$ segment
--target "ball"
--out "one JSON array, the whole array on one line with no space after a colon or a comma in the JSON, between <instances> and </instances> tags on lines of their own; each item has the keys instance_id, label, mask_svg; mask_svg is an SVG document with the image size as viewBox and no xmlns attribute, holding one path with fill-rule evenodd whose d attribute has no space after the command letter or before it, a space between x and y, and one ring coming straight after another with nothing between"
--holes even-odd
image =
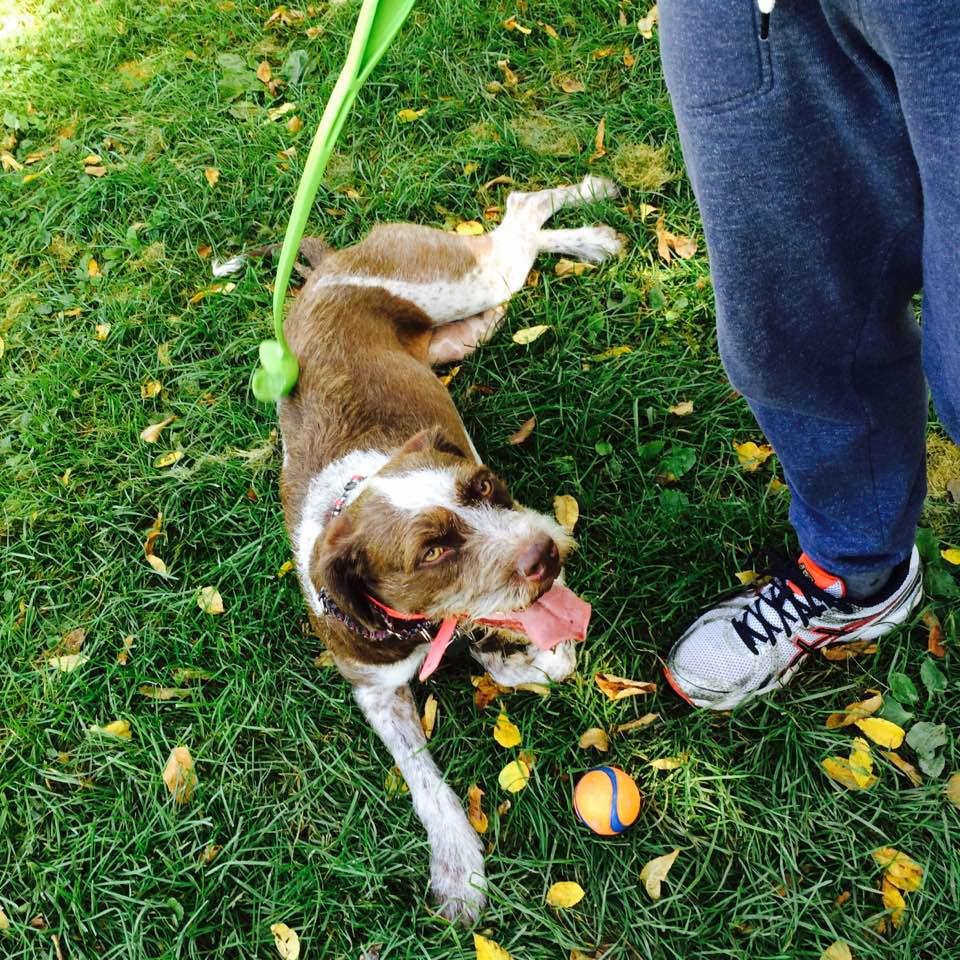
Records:
<instances>
[{"instance_id":1,"label":"ball","mask_svg":"<svg viewBox=\"0 0 960 960\"><path fill-rule=\"evenodd\" d=\"M621 769L613 766L600 766L589 771L577 782L574 792L574 808L578 818L595 833L602 836L614 836L623 832L637 820L641 804L641 797L635 781Z\"/></svg>"}]
</instances>

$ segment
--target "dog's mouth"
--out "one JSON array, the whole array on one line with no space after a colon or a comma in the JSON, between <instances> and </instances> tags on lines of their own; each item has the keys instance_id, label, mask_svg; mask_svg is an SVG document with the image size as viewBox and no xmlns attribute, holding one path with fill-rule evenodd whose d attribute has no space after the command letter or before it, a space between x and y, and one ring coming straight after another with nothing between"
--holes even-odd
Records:
<instances>
[{"instance_id":1,"label":"dog's mouth","mask_svg":"<svg viewBox=\"0 0 960 960\"><path fill-rule=\"evenodd\" d=\"M466 618L477 624L510 631L525 636L530 643L542 650L549 650L565 641L585 639L591 615L591 605L561 584L555 583L534 602L524 609L502 613L498 612L475 618ZM437 669L447 646L451 641L458 618L447 618L443 622L429 649L419 675L420 680L424 680Z\"/></svg>"}]
</instances>

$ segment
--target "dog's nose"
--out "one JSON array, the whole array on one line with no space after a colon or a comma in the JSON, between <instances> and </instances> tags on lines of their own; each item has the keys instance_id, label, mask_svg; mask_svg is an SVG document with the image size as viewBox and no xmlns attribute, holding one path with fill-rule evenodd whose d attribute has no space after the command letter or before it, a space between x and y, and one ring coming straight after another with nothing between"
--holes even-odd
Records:
<instances>
[{"instance_id":1,"label":"dog's nose","mask_svg":"<svg viewBox=\"0 0 960 960\"><path fill-rule=\"evenodd\" d=\"M517 559L517 571L525 579L536 582L555 579L560 570L560 561L558 548L555 542L548 536L541 536L523 549Z\"/></svg>"}]
</instances>

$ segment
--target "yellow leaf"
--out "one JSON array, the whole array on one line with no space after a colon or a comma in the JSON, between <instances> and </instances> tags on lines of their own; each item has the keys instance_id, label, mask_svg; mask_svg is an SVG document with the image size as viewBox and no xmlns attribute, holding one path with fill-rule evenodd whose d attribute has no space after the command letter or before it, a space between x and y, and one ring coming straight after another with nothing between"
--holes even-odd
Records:
<instances>
[{"instance_id":1,"label":"yellow leaf","mask_svg":"<svg viewBox=\"0 0 960 960\"><path fill-rule=\"evenodd\" d=\"M536 416L532 416L525 421L518 430L507 438L507 442L514 445L520 444L526 441L536 426Z\"/></svg>"},{"instance_id":2,"label":"yellow leaf","mask_svg":"<svg viewBox=\"0 0 960 960\"><path fill-rule=\"evenodd\" d=\"M276 575L277 579L281 579L294 570L295 566L294 562L291 560L286 560L278 569Z\"/></svg>"},{"instance_id":3,"label":"yellow leaf","mask_svg":"<svg viewBox=\"0 0 960 960\"><path fill-rule=\"evenodd\" d=\"M898 928L902 923L906 907L906 903L900 890L884 876L881 886L882 898L884 906L891 911L890 919L894 928Z\"/></svg>"},{"instance_id":4,"label":"yellow leaf","mask_svg":"<svg viewBox=\"0 0 960 960\"><path fill-rule=\"evenodd\" d=\"M259 63L256 72L256 76L262 83L266 84L270 82L272 78L272 70L268 61L264 60Z\"/></svg>"},{"instance_id":5,"label":"yellow leaf","mask_svg":"<svg viewBox=\"0 0 960 960\"><path fill-rule=\"evenodd\" d=\"M168 569L164 561L158 556L153 553L146 555L146 560L153 570L159 574L164 575L168 575Z\"/></svg>"},{"instance_id":6,"label":"yellow leaf","mask_svg":"<svg viewBox=\"0 0 960 960\"><path fill-rule=\"evenodd\" d=\"M588 358L593 361L600 362L610 359L613 359L630 353L634 350L631 346L624 345L613 347L598 354L592 355Z\"/></svg>"},{"instance_id":7,"label":"yellow leaf","mask_svg":"<svg viewBox=\"0 0 960 960\"><path fill-rule=\"evenodd\" d=\"M438 703L432 692L427 698L424 705L424 711L421 720L421 725L426 739L430 739L434 730L437 716Z\"/></svg>"},{"instance_id":8,"label":"yellow leaf","mask_svg":"<svg viewBox=\"0 0 960 960\"><path fill-rule=\"evenodd\" d=\"M202 612L213 615L218 615L224 613L225 609L221 595L215 587L211 586L204 586L198 592L196 601L199 608Z\"/></svg>"},{"instance_id":9,"label":"yellow leaf","mask_svg":"<svg viewBox=\"0 0 960 960\"><path fill-rule=\"evenodd\" d=\"M189 802L197 785L197 777L192 757L189 750L186 746L176 746L171 752L161 777L176 804L183 805Z\"/></svg>"},{"instance_id":10,"label":"yellow leaf","mask_svg":"<svg viewBox=\"0 0 960 960\"><path fill-rule=\"evenodd\" d=\"M758 445L751 441L740 444L734 443L734 448L737 454L740 467L746 472L755 472L774 452L770 444Z\"/></svg>"},{"instance_id":11,"label":"yellow leaf","mask_svg":"<svg viewBox=\"0 0 960 960\"><path fill-rule=\"evenodd\" d=\"M829 777L846 788L852 790L869 789L878 779L874 776L870 777L865 783L861 783L855 775L848 760L840 757L828 757L821 762L822 767Z\"/></svg>"},{"instance_id":12,"label":"yellow leaf","mask_svg":"<svg viewBox=\"0 0 960 960\"><path fill-rule=\"evenodd\" d=\"M72 672L82 666L89 661L89 657L83 654L74 653L60 656L55 656L47 659L47 664L58 671L67 673Z\"/></svg>"},{"instance_id":13,"label":"yellow leaf","mask_svg":"<svg viewBox=\"0 0 960 960\"><path fill-rule=\"evenodd\" d=\"M419 110L415 110L410 108L404 108L397 112L397 119L402 123L410 123L415 121L427 113L429 108L423 108Z\"/></svg>"},{"instance_id":14,"label":"yellow leaf","mask_svg":"<svg viewBox=\"0 0 960 960\"><path fill-rule=\"evenodd\" d=\"M960 772L955 772L950 776L944 789L945 796L950 803L959 810L960 808Z\"/></svg>"},{"instance_id":15,"label":"yellow leaf","mask_svg":"<svg viewBox=\"0 0 960 960\"><path fill-rule=\"evenodd\" d=\"M560 258L555 265L554 272L557 277L572 276L580 276L585 273L596 269L596 265L589 263L578 261L572 261L566 258Z\"/></svg>"},{"instance_id":16,"label":"yellow leaf","mask_svg":"<svg viewBox=\"0 0 960 960\"><path fill-rule=\"evenodd\" d=\"M530 327L524 328L515 332L512 337L513 342L522 345L533 343L545 333L551 329L550 325L541 324Z\"/></svg>"},{"instance_id":17,"label":"yellow leaf","mask_svg":"<svg viewBox=\"0 0 960 960\"><path fill-rule=\"evenodd\" d=\"M489 823L488 818L482 807L482 798L485 792L476 784L472 784L468 789L468 820L479 835L487 831Z\"/></svg>"},{"instance_id":18,"label":"yellow leaf","mask_svg":"<svg viewBox=\"0 0 960 960\"><path fill-rule=\"evenodd\" d=\"M493 732L493 736L496 742L502 747L509 749L520 745L522 738L519 730L516 725L512 723L503 711L498 716Z\"/></svg>"},{"instance_id":19,"label":"yellow leaf","mask_svg":"<svg viewBox=\"0 0 960 960\"><path fill-rule=\"evenodd\" d=\"M619 734L648 726L657 720L661 716L657 713L647 713L638 719L617 725L613 729L613 734Z\"/></svg>"},{"instance_id":20,"label":"yellow leaf","mask_svg":"<svg viewBox=\"0 0 960 960\"><path fill-rule=\"evenodd\" d=\"M496 942L478 934L473 935L476 956L476 960L511 960L511 955Z\"/></svg>"},{"instance_id":21,"label":"yellow leaf","mask_svg":"<svg viewBox=\"0 0 960 960\"><path fill-rule=\"evenodd\" d=\"M160 381L156 380L149 380L140 386L140 393L142 400L150 399L157 396L162 391L162 385Z\"/></svg>"},{"instance_id":22,"label":"yellow leaf","mask_svg":"<svg viewBox=\"0 0 960 960\"><path fill-rule=\"evenodd\" d=\"M569 908L580 902L585 897L585 891L578 883L571 881L561 881L551 885L546 895L545 900L548 905L563 909Z\"/></svg>"},{"instance_id":23,"label":"yellow leaf","mask_svg":"<svg viewBox=\"0 0 960 960\"><path fill-rule=\"evenodd\" d=\"M624 48L622 59L624 66L628 69L632 69L636 62L636 58L632 51L628 48Z\"/></svg>"},{"instance_id":24,"label":"yellow leaf","mask_svg":"<svg viewBox=\"0 0 960 960\"><path fill-rule=\"evenodd\" d=\"M212 188L216 186L220 177L220 173L219 169L212 167L204 167L204 176L210 187Z\"/></svg>"},{"instance_id":25,"label":"yellow leaf","mask_svg":"<svg viewBox=\"0 0 960 960\"><path fill-rule=\"evenodd\" d=\"M409 788L402 774L397 766L393 766L388 772L385 778L384 787L386 792L389 797L396 797L409 792Z\"/></svg>"},{"instance_id":26,"label":"yellow leaf","mask_svg":"<svg viewBox=\"0 0 960 960\"><path fill-rule=\"evenodd\" d=\"M459 222L454 229L456 233L463 236L478 236L484 234L484 228L482 224L475 220Z\"/></svg>"},{"instance_id":27,"label":"yellow leaf","mask_svg":"<svg viewBox=\"0 0 960 960\"><path fill-rule=\"evenodd\" d=\"M756 581L758 577L757 573L752 570L747 570L743 571L739 571L734 574L738 581L744 586L746 586Z\"/></svg>"},{"instance_id":28,"label":"yellow leaf","mask_svg":"<svg viewBox=\"0 0 960 960\"><path fill-rule=\"evenodd\" d=\"M684 765L687 759L686 755L679 755L679 756L655 759L649 762L649 766L655 770L666 771L677 769Z\"/></svg>"},{"instance_id":29,"label":"yellow leaf","mask_svg":"<svg viewBox=\"0 0 960 960\"><path fill-rule=\"evenodd\" d=\"M913 786L917 787L921 785L923 781L923 777L916 767L895 752L884 752L882 755L907 776Z\"/></svg>"},{"instance_id":30,"label":"yellow leaf","mask_svg":"<svg viewBox=\"0 0 960 960\"><path fill-rule=\"evenodd\" d=\"M90 732L114 737L130 741L132 738L132 733L130 723L126 720L117 720L102 726L92 726L89 728Z\"/></svg>"},{"instance_id":31,"label":"yellow leaf","mask_svg":"<svg viewBox=\"0 0 960 960\"><path fill-rule=\"evenodd\" d=\"M528 682L518 684L511 689L518 691L531 692L543 698L550 696L551 691L549 686L537 683Z\"/></svg>"},{"instance_id":32,"label":"yellow leaf","mask_svg":"<svg viewBox=\"0 0 960 960\"><path fill-rule=\"evenodd\" d=\"M873 640L865 639L824 646L820 649L821 655L830 662L838 662L864 655L876 653L879 645Z\"/></svg>"},{"instance_id":33,"label":"yellow leaf","mask_svg":"<svg viewBox=\"0 0 960 960\"><path fill-rule=\"evenodd\" d=\"M657 6L655 3L648 11L646 15L638 20L637 29L643 38L648 40L652 38L652 33L654 25L658 22L658 11Z\"/></svg>"},{"instance_id":34,"label":"yellow leaf","mask_svg":"<svg viewBox=\"0 0 960 960\"><path fill-rule=\"evenodd\" d=\"M470 176L478 170L479 166L476 162L470 162L464 164L463 171L464 176Z\"/></svg>"},{"instance_id":35,"label":"yellow leaf","mask_svg":"<svg viewBox=\"0 0 960 960\"><path fill-rule=\"evenodd\" d=\"M661 856L650 861L643 867L640 873L640 879L644 884L646 891L653 901L661 899L661 886L679 853L679 849L675 849L672 853Z\"/></svg>"},{"instance_id":36,"label":"yellow leaf","mask_svg":"<svg viewBox=\"0 0 960 960\"><path fill-rule=\"evenodd\" d=\"M461 370L461 366L459 364L458 366L452 367L446 375L439 376L438 378L444 386L448 386Z\"/></svg>"},{"instance_id":37,"label":"yellow leaf","mask_svg":"<svg viewBox=\"0 0 960 960\"><path fill-rule=\"evenodd\" d=\"M112 326L108 323L100 323L95 326L94 339L101 342L105 341L108 337Z\"/></svg>"},{"instance_id":38,"label":"yellow leaf","mask_svg":"<svg viewBox=\"0 0 960 960\"><path fill-rule=\"evenodd\" d=\"M288 132L295 135L301 131L303 127L303 121L299 116L295 115L286 122L286 128Z\"/></svg>"},{"instance_id":39,"label":"yellow leaf","mask_svg":"<svg viewBox=\"0 0 960 960\"><path fill-rule=\"evenodd\" d=\"M600 752L605 752L609 750L609 739L606 731L601 728L595 727L590 727L580 737L578 741L578 746L582 749L587 749L592 747Z\"/></svg>"},{"instance_id":40,"label":"yellow leaf","mask_svg":"<svg viewBox=\"0 0 960 960\"><path fill-rule=\"evenodd\" d=\"M155 458L153 465L156 468L160 469L168 467L178 462L184 455L182 451L170 451Z\"/></svg>"},{"instance_id":41,"label":"yellow leaf","mask_svg":"<svg viewBox=\"0 0 960 960\"><path fill-rule=\"evenodd\" d=\"M585 90L584 84L579 80L570 77L566 77L560 81L560 86L563 92L570 94L582 92Z\"/></svg>"},{"instance_id":42,"label":"yellow leaf","mask_svg":"<svg viewBox=\"0 0 960 960\"><path fill-rule=\"evenodd\" d=\"M844 941L836 941L825 949L820 956L820 960L852 960L852 955L849 947Z\"/></svg>"},{"instance_id":43,"label":"yellow leaf","mask_svg":"<svg viewBox=\"0 0 960 960\"><path fill-rule=\"evenodd\" d=\"M512 793L518 792L527 786L530 776L530 769L524 761L518 759L507 764L501 771L498 777L498 781L502 789Z\"/></svg>"},{"instance_id":44,"label":"yellow leaf","mask_svg":"<svg viewBox=\"0 0 960 960\"><path fill-rule=\"evenodd\" d=\"M532 28L526 27L520 24L515 17L511 17L503 22L503 26L508 30L515 30L525 35L528 35L532 33Z\"/></svg>"},{"instance_id":45,"label":"yellow leaf","mask_svg":"<svg viewBox=\"0 0 960 960\"><path fill-rule=\"evenodd\" d=\"M124 666L129 662L130 654L136 638L132 635L127 635L122 640L122 648L118 653L116 658L119 665Z\"/></svg>"},{"instance_id":46,"label":"yellow leaf","mask_svg":"<svg viewBox=\"0 0 960 960\"><path fill-rule=\"evenodd\" d=\"M164 341L157 346L157 359L161 366L166 367L172 367L171 350L171 341Z\"/></svg>"},{"instance_id":47,"label":"yellow leaf","mask_svg":"<svg viewBox=\"0 0 960 960\"><path fill-rule=\"evenodd\" d=\"M87 262L87 272L89 277L94 278L102 275L100 269L98 261L94 258L90 258Z\"/></svg>"},{"instance_id":48,"label":"yellow leaf","mask_svg":"<svg viewBox=\"0 0 960 960\"><path fill-rule=\"evenodd\" d=\"M160 422L149 426L140 433L140 439L147 443L156 443L159 439L162 432L165 428L177 419L173 414Z\"/></svg>"},{"instance_id":49,"label":"yellow leaf","mask_svg":"<svg viewBox=\"0 0 960 960\"><path fill-rule=\"evenodd\" d=\"M0 932L3 932L9 930L10 926L9 920L6 915L2 908L0 908Z\"/></svg>"},{"instance_id":50,"label":"yellow leaf","mask_svg":"<svg viewBox=\"0 0 960 960\"><path fill-rule=\"evenodd\" d=\"M873 851L872 856L877 865L885 869L885 880L897 888L904 891L914 891L921 887L924 870L922 866L913 860L906 854L894 848L884 847Z\"/></svg>"},{"instance_id":51,"label":"yellow leaf","mask_svg":"<svg viewBox=\"0 0 960 960\"><path fill-rule=\"evenodd\" d=\"M647 694L656 692L656 684L650 682L633 680L599 672L595 677L595 682L602 692L611 700L618 700L634 696Z\"/></svg>"},{"instance_id":52,"label":"yellow leaf","mask_svg":"<svg viewBox=\"0 0 960 960\"><path fill-rule=\"evenodd\" d=\"M189 688L179 687L165 687L152 684L145 684L138 687L139 694L147 698L165 702L167 701L183 699L191 696L193 691Z\"/></svg>"},{"instance_id":53,"label":"yellow leaf","mask_svg":"<svg viewBox=\"0 0 960 960\"><path fill-rule=\"evenodd\" d=\"M287 925L282 923L271 924L270 931L274 937L276 950L283 960L298 960L300 953L300 943L297 933Z\"/></svg>"},{"instance_id":54,"label":"yellow leaf","mask_svg":"<svg viewBox=\"0 0 960 960\"><path fill-rule=\"evenodd\" d=\"M897 725L885 719L876 717L868 717L863 719L857 719L853 722L865 735L879 745L889 749L897 749L902 743L906 732Z\"/></svg>"},{"instance_id":55,"label":"yellow leaf","mask_svg":"<svg viewBox=\"0 0 960 960\"><path fill-rule=\"evenodd\" d=\"M587 163L592 163L606 155L605 142L605 117L602 117L599 121L595 135L595 150L588 159Z\"/></svg>"},{"instance_id":56,"label":"yellow leaf","mask_svg":"<svg viewBox=\"0 0 960 960\"><path fill-rule=\"evenodd\" d=\"M873 775L873 762L869 744L862 738L857 737L853 739L849 760L849 768L854 779L860 788L867 788L876 779Z\"/></svg>"},{"instance_id":57,"label":"yellow leaf","mask_svg":"<svg viewBox=\"0 0 960 960\"><path fill-rule=\"evenodd\" d=\"M846 706L842 712L834 713L828 716L825 725L828 729L835 729L849 725L860 719L866 718L877 712L883 705L883 699L881 694L877 693L875 695L863 701L854 702Z\"/></svg>"},{"instance_id":58,"label":"yellow leaf","mask_svg":"<svg viewBox=\"0 0 960 960\"><path fill-rule=\"evenodd\" d=\"M683 417L691 415L694 411L694 405L693 401L686 400L672 406L668 407L668 412L674 416Z\"/></svg>"},{"instance_id":59,"label":"yellow leaf","mask_svg":"<svg viewBox=\"0 0 960 960\"><path fill-rule=\"evenodd\" d=\"M107 172L107 168L102 165L92 165L84 167L84 173L89 176L96 177L101 177L105 176Z\"/></svg>"},{"instance_id":60,"label":"yellow leaf","mask_svg":"<svg viewBox=\"0 0 960 960\"><path fill-rule=\"evenodd\" d=\"M574 497L567 494L555 496L553 500L554 511L556 520L564 529L568 533L572 534L579 518L579 507L578 503Z\"/></svg>"},{"instance_id":61,"label":"yellow leaf","mask_svg":"<svg viewBox=\"0 0 960 960\"><path fill-rule=\"evenodd\" d=\"M960 549L956 548L950 548L941 550L941 557L949 563L953 565L960 565Z\"/></svg>"},{"instance_id":62,"label":"yellow leaf","mask_svg":"<svg viewBox=\"0 0 960 960\"><path fill-rule=\"evenodd\" d=\"M8 151L6 150L0 152L0 165L4 170L11 171L19 171L23 169L23 165L17 161L15 157Z\"/></svg>"}]
</instances>

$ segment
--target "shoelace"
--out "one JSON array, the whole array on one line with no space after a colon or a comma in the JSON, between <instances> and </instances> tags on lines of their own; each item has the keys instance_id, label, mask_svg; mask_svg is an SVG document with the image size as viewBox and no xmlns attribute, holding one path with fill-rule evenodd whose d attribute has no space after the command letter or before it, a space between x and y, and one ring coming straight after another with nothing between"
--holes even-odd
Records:
<instances>
[{"instance_id":1,"label":"shoelace","mask_svg":"<svg viewBox=\"0 0 960 960\"><path fill-rule=\"evenodd\" d=\"M756 598L733 624L734 630L751 653L758 655L758 643L776 644L782 635L789 634L798 621L806 628L812 619L831 606L843 612L849 612L853 609L850 603L833 596L814 584L797 562L780 561L765 572L771 580L758 590Z\"/></svg>"}]
</instances>

